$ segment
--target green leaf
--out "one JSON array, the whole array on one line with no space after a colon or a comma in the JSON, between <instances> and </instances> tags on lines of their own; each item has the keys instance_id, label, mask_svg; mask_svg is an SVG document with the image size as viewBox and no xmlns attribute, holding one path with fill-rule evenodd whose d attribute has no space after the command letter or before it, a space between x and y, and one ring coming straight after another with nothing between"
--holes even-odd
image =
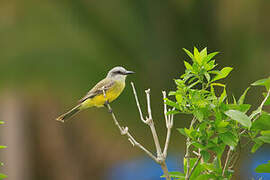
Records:
<instances>
[{"instance_id":1,"label":"green leaf","mask_svg":"<svg viewBox=\"0 0 270 180\"><path fill-rule=\"evenodd\" d=\"M220 71L218 70L211 70L213 71L208 71L208 73L212 74L216 74L216 75L220 74Z\"/></svg>"},{"instance_id":2,"label":"green leaf","mask_svg":"<svg viewBox=\"0 0 270 180\"><path fill-rule=\"evenodd\" d=\"M218 81L216 80L222 79L228 76L228 75L232 70L234 68L228 67L226 67L222 69L219 73L219 74L216 75L211 82Z\"/></svg>"},{"instance_id":3,"label":"green leaf","mask_svg":"<svg viewBox=\"0 0 270 180\"><path fill-rule=\"evenodd\" d=\"M265 102L264 105L270 105L270 95ZM263 96L266 97L267 95L267 93L263 93Z\"/></svg>"},{"instance_id":4,"label":"green leaf","mask_svg":"<svg viewBox=\"0 0 270 180\"><path fill-rule=\"evenodd\" d=\"M203 170L203 168L200 164L200 162L196 167L191 176L190 179L194 179L199 175L200 175ZM195 162L196 162L198 158L190 158L190 164L191 170L195 164Z\"/></svg>"},{"instance_id":5,"label":"green leaf","mask_svg":"<svg viewBox=\"0 0 270 180\"><path fill-rule=\"evenodd\" d=\"M256 139L258 139L264 142L265 143L270 143L270 135L262 135L264 136L260 136Z\"/></svg>"},{"instance_id":6,"label":"green leaf","mask_svg":"<svg viewBox=\"0 0 270 180\"><path fill-rule=\"evenodd\" d=\"M269 114L265 112L263 112L261 116L254 122L253 121L252 128L252 129L261 130L270 130L270 114Z\"/></svg>"},{"instance_id":7,"label":"green leaf","mask_svg":"<svg viewBox=\"0 0 270 180\"><path fill-rule=\"evenodd\" d=\"M188 62L184 61L184 64L186 68L187 69L191 71L193 70L193 68Z\"/></svg>"},{"instance_id":8,"label":"green leaf","mask_svg":"<svg viewBox=\"0 0 270 180\"><path fill-rule=\"evenodd\" d=\"M171 91L167 94L170 96L176 95L175 94L176 92L175 91Z\"/></svg>"},{"instance_id":9,"label":"green leaf","mask_svg":"<svg viewBox=\"0 0 270 180\"><path fill-rule=\"evenodd\" d=\"M180 109L178 104L172 101L167 98L164 99L165 102L164 103L172 107L175 107L176 109Z\"/></svg>"},{"instance_id":10,"label":"green leaf","mask_svg":"<svg viewBox=\"0 0 270 180\"><path fill-rule=\"evenodd\" d=\"M226 110L237 110L245 113L250 109L251 105L249 104L243 104L239 105L235 104L226 104L226 108L229 108Z\"/></svg>"},{"instance_id":11,"label":"green leaf","mask_svg":"<svg viewBox=\"0 0 270 180\"><path fill-rule=\"evenodd\" d=\"M192 128L190 129L184 128L184 131L187 136L191 138L194 138L194 135L196 135L196 131Z\"/></svg>"},{"instance_id":12,"label":"green leaf","mask_svg":"<svg viewBox=\"0 0 270 180\"><path fill-rule=\"evenodd\" d=\"M268 78L258 80L250 85L254 86L265 86L267 90L270 88L270 77Z\"/></svg>"},{"instance_id":13,"label":"green leaf","mask_svg":"<svg viewBox=\"0 0 270 180\"><path fill-rule=\"evenodd\" d=\"M7 175L0 173L0 179L3 179L9 177Z\"/></svg>"},{"instance_id":14,"label":"green leaf","mask_svg":"<svg viewBox=\"0 0 270 180\"><path fill-rule=\"evenodd\" d=\"M173 178L181 178L179 179L185 178L185 174L181 172L176 172L178 171L174 172L169 172L170 177ZM161 175L163 176L159 176L165 178L165 175Z\"/></svg>"},{"instance_id":15,"label":"green leaf","mask_svg":"<svg viewBox=\"0 0 270 180\"><path fill-rule=\"evenodd\" d=\"M257 172L255 173L270 173L270 162L269 160L267 164L262 164L256 167L255 171Z\"/></svg>"},{"instance_id":16,"label":"green leaf","mask_svg":"<svg viewBox=\"0 0 270 180\"><path fill-rule=\"evenodd\" d=\"M232 95L233 99L233 104L235 104L236 106L237 102L236 99L234 95Z\"/></svg>"},{"instance_id":17,"label":"green leaf","mask_svg":"<svg viewBox=\"0 0 270 180\"><path fill-rule=\"evenodd\" d=\"M254 139L254 144L251 150L252 153L254 153L265 143L259 139L255 138L257 139Z\"/></svg>"},{"instance_id":18,"label":"green leaf","mask_svg":"<svg viewBox=\"0 0 270 180\"><path fill-rule=\"evenodd\" d=\"M209 174L203 174L199 175L196 179L197 180L211 180L214 179L212 180L217 179L215 175Z\"/></svg>"},{"instance_id":19,"label":"green leaf","mask_svg":"<svg viewBox=\"0 0 270 180\"><path fill-rule=\"evenodd\" d=\"M205 170L212 171L214 171L215 170L214 165L213 163L204 163L206 162L202 163L201 164Z\"/></svg>"},{"instance_id":20,"label":"green leaf","mask_svg":"<svg viewBox=\"0 0 270 180\"><path fill-rule=\"evenodd\" d=\"M189 57L193 60L194 58L193 54L188 50L184 48L183 49Z\"/></svg>"},{"instance_id":21,"label":"green leaf","mask_svg":"<svg viewBox=\"0 0 270 180\"><path fill-rule=\"evenodd\" d=\"M247 127L249 129L251 126L251 121L249 117L244 113L240 111L236 110L229 110L224 113L232 119L238 122L245 127Z\"/></svg>"},{"instance_id":22,"label":"green leaf","mask_svg":"<svg viewBox=\"0 0 270 180\"><path fill-rule=\"evenodd\" d=\"M228 122L223 120L219 122L217 126L219 128L224 128L230 123Z\"/></svg>"},{"instance_id":23,"label":"green leaf","mask_svg":"<svg viewBox=\"0 0 270 180\"><path fill-rule=\"evenodd\" d=\"M184 129L182 128L177 128L178 132L180 132L182 135L187 136L187 134L186 134Z\"/></svg>"},{"instance_id":24,"label":"green leaf","mask_svg":"<svg viewBox=\"0 0 270 180\"><path fill-rule=\"evenodd\" d=\"M202 51L201 49L200 55L202 60L207 57L207 47L205 47Z\"/></svg>"},{"instance_id":25,"label":"green leaf","mask_svg":"<svg viewBox=\"0 0 270 180\"><path fill-rule=\"evenodd\" d=\"M195 109L193 113L195 117L200 121L198 122L202 122L204 118L204 113L199 109Z\"/></svg>"},{"instance_id":26,"label":"green leaf","mask_svg":"<svg viewBox=\"0 0 270 180\"><path fill-rule=\"evenodd\" d=\"M226 133L219 134L219 136L223 142L227 145L231 146L232 147L236 147L238 142L238 138L231 133L232 132L227 131Z\"/></svg>"},{"instance_id":27,"label":"green leaf","mask_svg":"<svg viewBox=\"0 0 270 180\"><path fill-rule=\"evenodd\" d=\"M228 129L226 128L229 124L229 122L223 120L219 122L215 121L219 124L217 124L217 129L215 130L219 133L224 133L228 131Z\"/></svg>"},{"instance_id":28,"label":"green leaf","mask_svg":"<svg viewBox=\"0 0 270 180\"><path fill-rule=\"evenodd\" d=\"M214 167L216 169L220 169L221 167L221 160L217 157L215 157L213 161Z\"/></svg>"},{"instance_id":29,"label":"green leaf","mask_svg":"<svg viewBox=\"0 0 270 180\"><path fill-rule=\"evenodd\" d=\"M196 142L193 142L192 145L199 149L203 149L205 147L201 144Z\"/></svg>"},{"instance_id":30,"label":"green leaf","mask_svg":"<svg viewBox=\"0 0 270 180\"><path fill-rule=\"evenodd\" d=\"M206 71L204 74L204 75L207 81L208 82L209 82L211 77L210 76Z\"/></svg>"},{"instance_id":31,"label":"green leaf","mask_svg":"<svg viewBox=\"0 0 270 180\"><path fill-rule=\"evenodd\" d=\"M220 52L215 52L208 54L206 58L204 58L203 62L207 62L211 60L214 56L215 56Z\"/></svg>"},{"instance_id":32,"label":"green leaf","mask_svg":"<svg viewBox=\"0 0 270 180\"><path fill-rule=\"evenodd\" d=\"M264 136L270 136L270 130L264 130L266 131L261 131L260 134Z\"/></svg>"},{"instance_id":33,"label":"green leaf","mask_svg":"<svg viewBox=\"0 0 270 180\"><path fill-rule=\"evenodd\" d=\"M223 102L226 98L227 96L226 89L224 86L224 89L220 97L219 98L219 103Z\"/></svg>"},{"instance_id":34,"label":"green leaf","mask_svg":"<svg viewBox=\"0 0 270 180\"><path fill-rule=\"evenodd\" d=\"M250 88L251 87L248 87L241 96L238 101L238 104L243 104L245 99L245 97L247 93Z\"/></svg>"},{"instance_id":35,"label":"green leaf","mask_svg":"<svg viewBox=\"0 0 270 180\"><path fill-rule=\"evenodd\" d=\"M178 92L175 96L176 100L178 103L179 104L181 105L183 100L183 96L179 93Z\"/></svg>"},{"instance_id":36,"label":"green leaf","mask_svg":"<svg viewBox=\"0 0 270 180\"><path fill-rule=\"evenodd\" d=\"M208 162L210 158L210 156L209 152L205 151L201 151L201 154L204 162Z\"/></svg>"},{"instance_id":37,"label":"green leaf","mask_svg":"<svg viewBox=\"0 0 270 180\"><path fill-rule=\"evenodd\" d=\"M218 86L226 88L224 87L227 86L221 83L211 83L211 86Z\"/></svg>"},{"instance_id":38,"label":"green leaf","mask_svg":"<svg viewBox=\"0 0 270 180\"><path fill-rule=\"evenodd\" d=\"M197 48L195 46L194 48L194 58L196 62L200 65L201 65L202 61L201 55L200 54Z\"/></svg>"},{"instance_id":39,"label":"green leaf","mask_svg":"<svg viewBox=\"0 0 270 180\"><path fill-rule=\"evenodd\" d=\"M166 115L172 115L179 114L181 112L177 110L171 110L167 112Z\"/></svg>"}]
</instances>

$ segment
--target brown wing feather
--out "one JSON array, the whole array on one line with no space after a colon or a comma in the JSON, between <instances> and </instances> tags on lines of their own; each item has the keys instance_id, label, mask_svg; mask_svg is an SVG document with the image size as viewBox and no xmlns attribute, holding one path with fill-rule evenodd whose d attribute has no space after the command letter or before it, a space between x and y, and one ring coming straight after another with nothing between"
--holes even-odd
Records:
<instances>
[{"instance_id":1,"label":"brown wing feather","mask_svg":"<svg viewBox=\"0 0 270 180\"><path fill-rule=\"evenodd\" d=\"M109 79L104 79L102 80L93 87L84 97L79 100L79 104L80 103L86 100L87 99L95 97L95 96L103 93L103 88L105 91L105 92L111 87L113 86L115 82Z\"/></svg>"}]
</instances>

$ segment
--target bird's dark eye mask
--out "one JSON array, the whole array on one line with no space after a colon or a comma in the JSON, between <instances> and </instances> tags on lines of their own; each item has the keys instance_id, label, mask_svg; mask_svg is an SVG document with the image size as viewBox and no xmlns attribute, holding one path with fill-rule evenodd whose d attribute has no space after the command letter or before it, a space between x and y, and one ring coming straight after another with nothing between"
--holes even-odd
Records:
<instances>
[{"instance_id":1,"label":"bird's dark eye mask","mask_svg":"<svg viewBox=\"0 0 270 180\"><path fill-rule=\"evenodd\" d=\"M124 75L125 73L121 71L115 71L114 74L120 74Z\"/></svg>"}]
</instances>

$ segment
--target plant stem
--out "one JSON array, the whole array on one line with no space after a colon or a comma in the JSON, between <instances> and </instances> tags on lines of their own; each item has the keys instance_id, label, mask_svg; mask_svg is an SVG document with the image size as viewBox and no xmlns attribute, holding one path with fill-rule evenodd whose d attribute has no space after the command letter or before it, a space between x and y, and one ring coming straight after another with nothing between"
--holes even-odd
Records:
<instances>
[{"instance_id":1,"label":"plant stem","mask_svg":"<svg viewBox=\"0 0 270 180\"><path fill-rule=\"evenodd\" d=\"M228 164L231 152L231 149L229 149L227 155L224 165L222 172L222 176L224 176L225 172L226 169Z\"/></svg>"},{"instance_id":2,"label":"plant stem","mask_svg":"<svg viewBox=\"0 0 270 180\"><path fill-rule=\"evenodd\" d=\"M166 179L167 180L171 180L167 166L166 162L164 161L160 164Z\"/></svg>"},{"instance_id":3,"label":"plant stem","mask_svg":"<svg viewBox=\"0 0 270 180\"><path fill-rule=\"evenodd\" d=\"M190 139L188 136L186 144L186 152L185 156L187 164L185 179L186 180L190 179L189 178L190 170L190 155L189 151L190 145ZM190 128L193 127L194 122L195 124L196 118L194 117L191 122L190 127Z\"/></svg>"},{"instance_id":4,"label":"plant stem","mask_svg":"<svg viewBox=\"0 0 270 180\"><path fill-rule=\"evenodd\" d=\"M188 180L192 174L197 166L202 157L200 154L197 160L191 170L188 176Z\"/></svg>"},{"instance_id":5,"label":"plant stem","mask_svg":"<svg viewBox=\"0 0 270 180\"><path fill-rule=\"evenodd\" d=\"M121 135L125 135L129 138L128 139L133 146L136 146L142 150L151 158L156 162L159 163L158 159L148 150L146 148L136 141L134 137L128 132L128 128L126 126L125 128L120 126L120 125L114 114L112 109L108 103L107 105L107 109L108 107L109 112L111 112L112 117L116 126L119 128Z\"/></svg>"}]
</instances>

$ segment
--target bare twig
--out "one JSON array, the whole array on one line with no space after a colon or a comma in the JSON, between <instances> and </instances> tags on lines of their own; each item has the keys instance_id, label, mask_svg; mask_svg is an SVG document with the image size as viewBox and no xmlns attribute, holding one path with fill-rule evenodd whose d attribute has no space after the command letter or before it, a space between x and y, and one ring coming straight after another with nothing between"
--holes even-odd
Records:
<instances>
[{"instance_id":1,"label":"bare twig","mask_svg":"<svg viewBox=\"0 0 270 180\"><path fill-rule=\"evenodd\" d=\"M192 151L195 155L199 157L200 155L198 152L194 151Z\"/></svg>"},{"instance_id":2,"label":"bare twig","mask_svg":"<svg viewBox=\"0 0 270 180\"><path fill-rule=\"evenodd\" d=\"M149 89L145 91L147 99L148 114L147 123L150 127L153 137L156 148L158 160L159 159L163 160L162 159L162 153L161 148L158 137L154 124L154 122L152 118L151 108L150 103L150 89ZM135 89L136 88L132 89L135 90Z\"/></svg>"},{"instance_id":3,"label":"bare twig","mask_svg":"<svg viewBox=\"0 0 270 180\"><path fill-rule=\"evenodd\" d=\"M133 82L131 82L131 87L132 85L134 95L138 110L139 110L140 117L143 122L146 123L146 121L143 117L143 116L139 102L135 88Z\"/></svg>"},{"instance_id":4,"label":"bare twig","mask_svg":"<svg viewBox=\"0 0 270 180\"><path fill-rule=\"evenodd\" d=\"M163 95L164 103L164 113L165 119L167 130L166 140L165 143L164 147L163 154L166 159L167 155L168 147L170 140L171 134L171 130L173 126L173 120L174 116L173 114L171 115L167 115L167 105L165 104L166 92L164 91L162 91Z\"/></svg>"},{"instance_id":5,"label":"bare twig","mask_svg":"<svg viewBox=\"0 0 270 180\"><path fill-rule=\"evenodd\" d=\"M140 105L138 99L135 87L133 83L131 81L131 83L133 90L133 91L137 105L141 118L142 121L150 127L154 141L156 147L157 157L157 158L162 160L162 153L159 141L154 124L152 117L150 101L150 89L149 89L145 91L147 100L148 118L147 116L145 121L143 118L143 117Z\"/></svg>"},{"instance_id":6,"label":"bare twig","mask_svg":"<svg viewBox=\"0 0 270 180\"><path fill-rule=\"evenodd\" d=\"M113 112L112 108L111 108L109 103L107 101L106 105L109 111L110 112L111 112L112 117L116 126L119 128L121 135L125 135L129 138L128 139L133 146L136 146L142 150L151 158L156 162L159 163L156 157L149 151L139 143L137 142L133 136L129 133L128 128L129 127L121 127ZM104 90L103 89L103 93L106 100L106 94Z\"/></svg>"},{"instance_id":7,"label":"bare twig","mask_svg":"<svg viewBox=\"0 0 270 180\"><path fill-rule=\"evenodd\" d=\"M189 179L190 169L190 155L189 150L191 143L190 144L190 139L188 136L186 144L186 152L185 156L187 164L186 174L185 176L185 180L188 180ZM195 124L196 118L194 117L191 122L190 127L190 128L193 127L194 122Z\"/></svg>"},{"instance_id":8,"label":"bare twig","mask_svg":"<svg viewBox=\"0 0 270 180\"><path fill-rule=\"evenodd\" d=\"M129 133L128 128L129 127L121 127L116 118L110 105L108 101L106 101L105 105L106 105L109 111L112 115L115 125L119 128L121 135L126 135L131 144L138 147L142 150L153 159L156 163L160 164L161 167L166 178L166 180L171 180L167 166L165 161L166 159L168 147L169 142L171 134L171 129L173 125L173 115L167 115L167 108L165 104L164 109L164 113L166 122L167 132L166 140L163 153L161 150L161 148L156 130L154 124L152 117L151 107L150 102L150 89L149 89L145 91L146 95L147 103L148 117L147 115L145 120L143 117L143 114L141 109L137 95L134 84L131 81L131 83L137 106L140 116L141 120L150 127L153 136L154 142L156 147L157 157L154 155L139 143L135 140L135 138ZM103 90L103 92L105 100L107 100L105 90ZM164 91L163 94L165 93Z\"/></svg>"},{"instance_id":9,"label":"bare twig","mask_svg":"<svg viewBox=\"0 0 270 180\"><path fill-rule=\"evenodd\" d=\"M231 149L229 149L227 155L224 165L222 172L222 176L224 176L225 172L226 169L228 164L231 152Z\"/></svg>"}]
</instances>

